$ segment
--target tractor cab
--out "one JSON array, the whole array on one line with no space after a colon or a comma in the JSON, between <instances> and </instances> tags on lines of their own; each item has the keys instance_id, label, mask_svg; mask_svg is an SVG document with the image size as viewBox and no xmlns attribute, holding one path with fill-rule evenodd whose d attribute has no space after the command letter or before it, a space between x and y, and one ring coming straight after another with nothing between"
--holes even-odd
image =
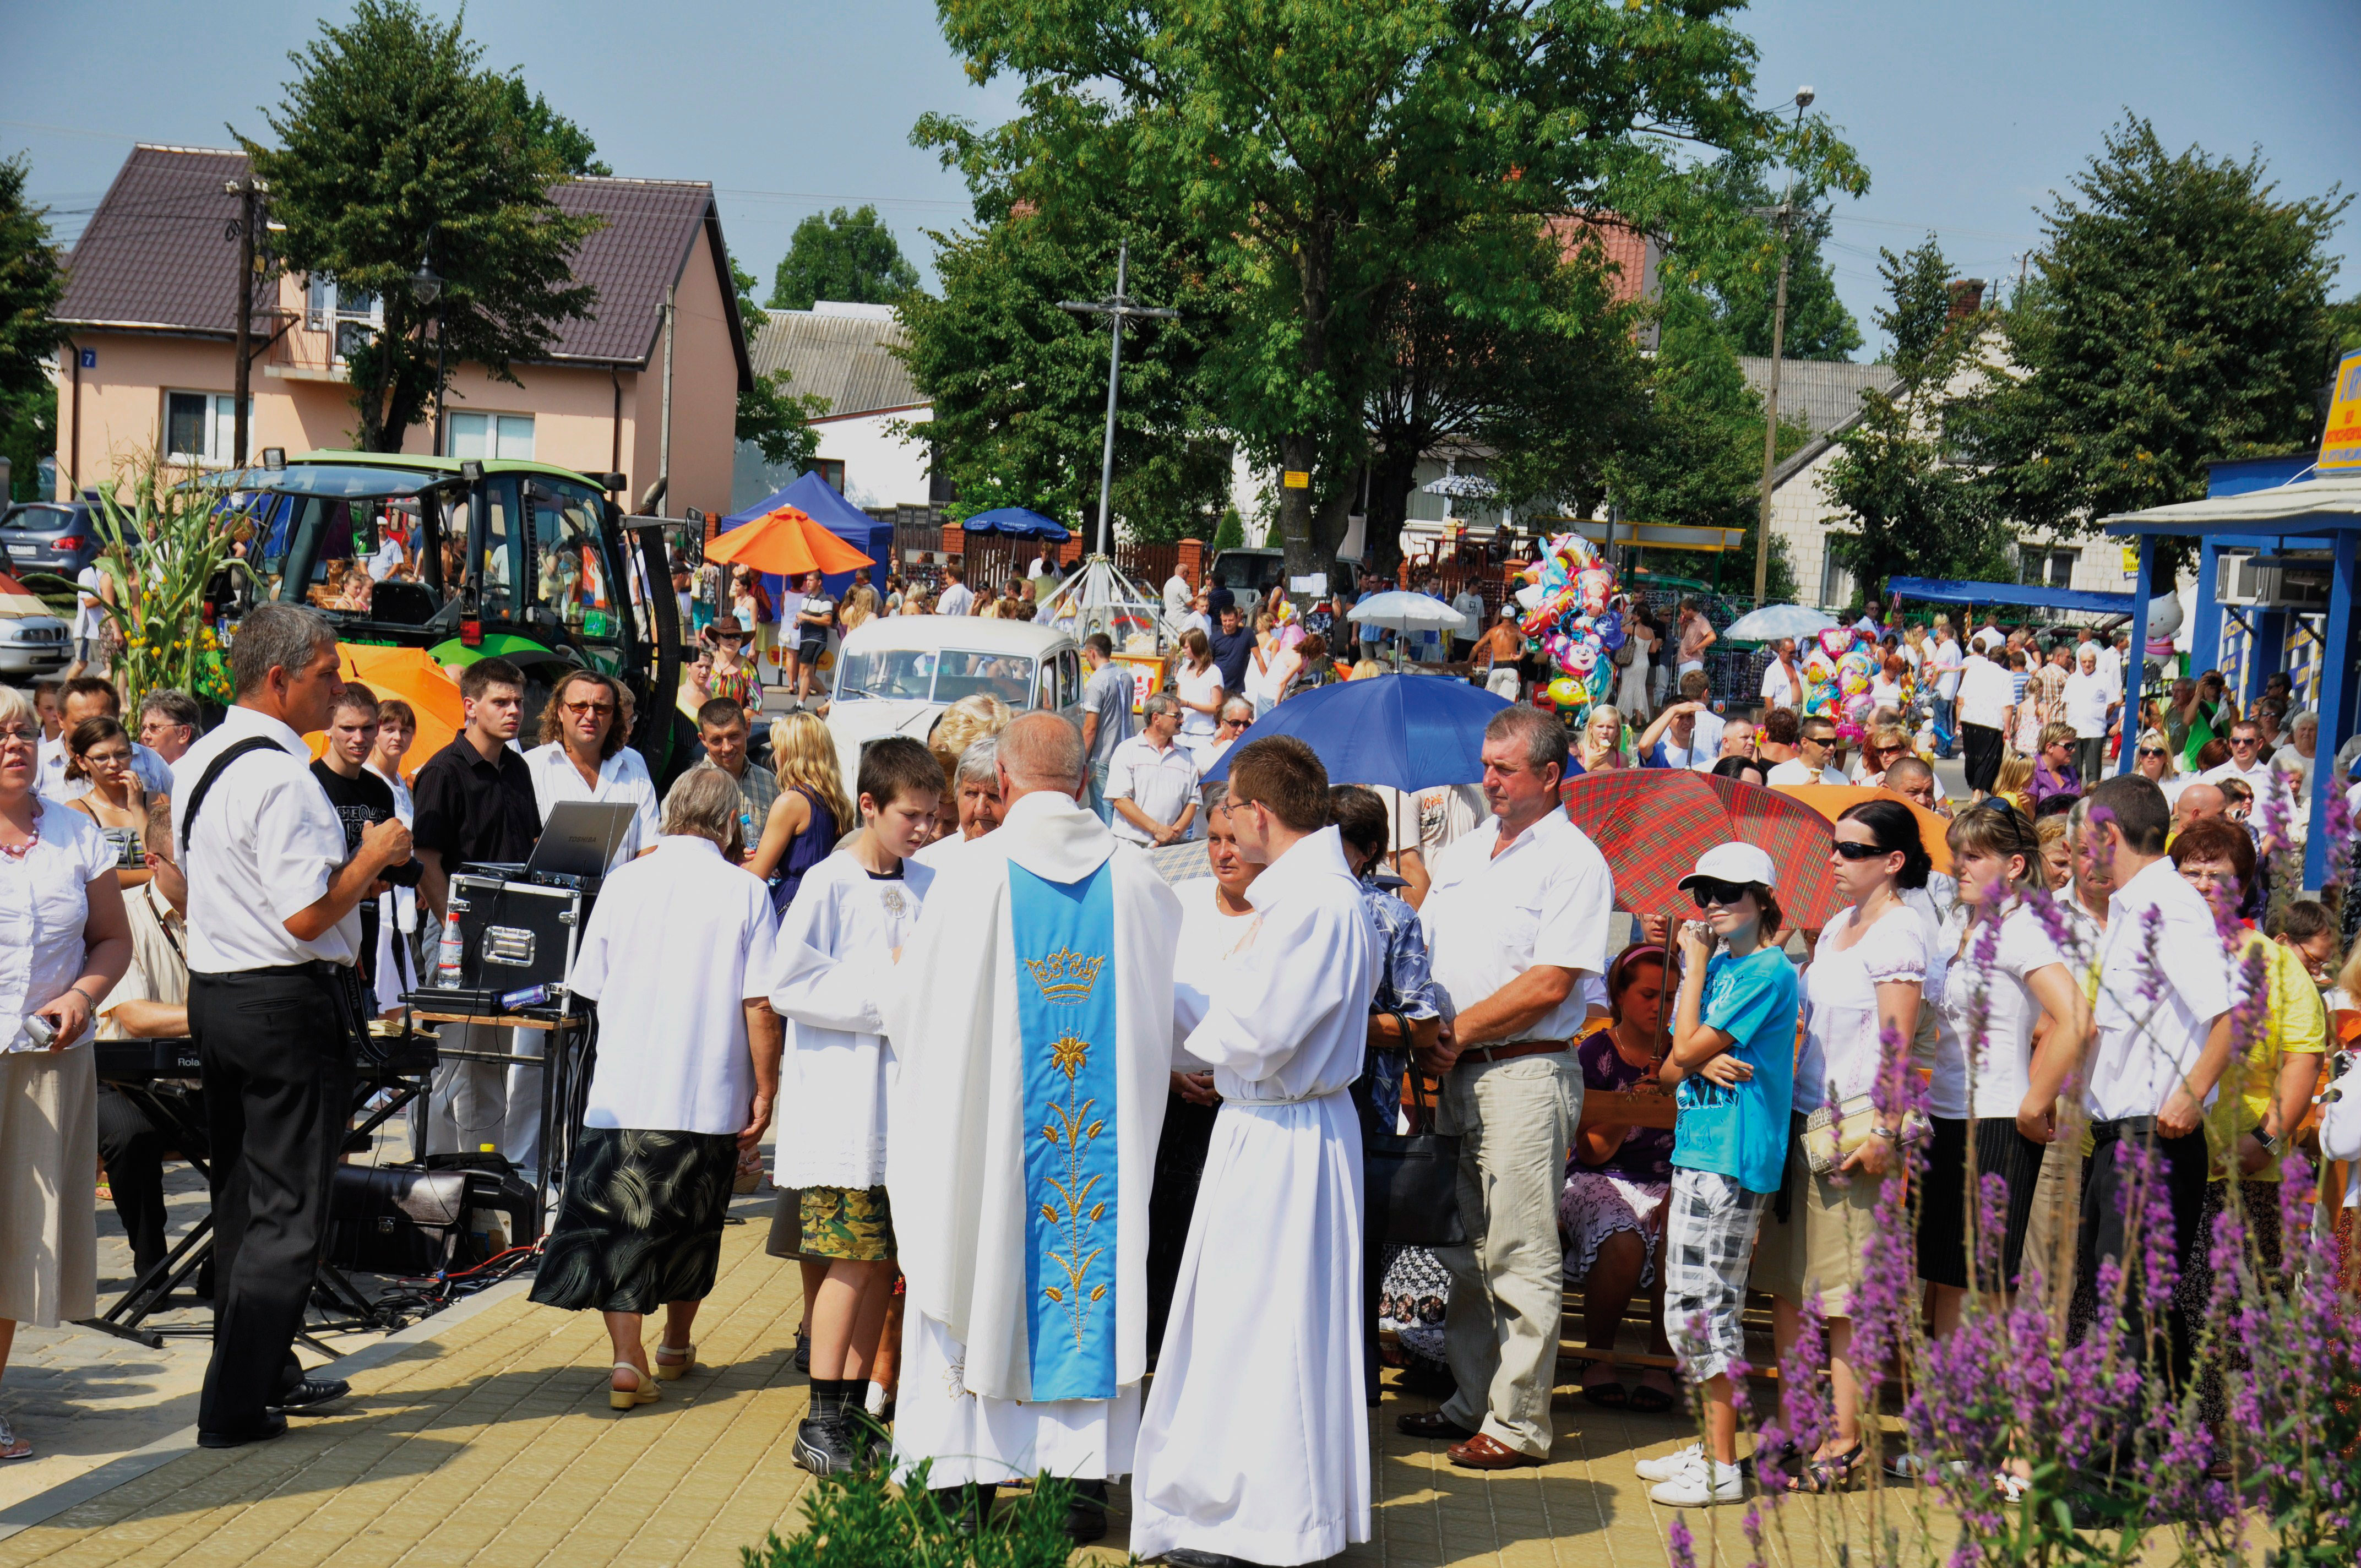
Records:
<instances>
[{"instance_id":1,"label":"tractor cab","mask_svg":"<svg viewBox=\"0 0 2361 1568\"><path fill-rule=\"evenodd\" d=\"M514 460L468 461L399 455L322 451L289 459L283 468L243 470L234 480L255 523L243 553L252 576L236 586L238 598L308 604L330 616L345 642L423 647L448 665L495 653L521 665L527 677L527 734L555 680L571 665L615 674L634 695L632 740L660 787L694 761L693 740L675 710L681 633L659 521L626 518L609 499L608 476L588 476L546 464Z\"/></svg>"}]
</instances>

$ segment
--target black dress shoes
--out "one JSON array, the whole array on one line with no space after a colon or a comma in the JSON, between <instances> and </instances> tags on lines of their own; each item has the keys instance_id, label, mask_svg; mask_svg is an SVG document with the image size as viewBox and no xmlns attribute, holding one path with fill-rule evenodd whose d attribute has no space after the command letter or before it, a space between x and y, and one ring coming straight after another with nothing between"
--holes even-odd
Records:
<instances>
[{"instance_id":1,"label":"black dress shoes","mask_svg":"<svg viewBox=\"0 0 2361 1568\"><path fill-rule=\"evenodd\" d=\"M349 1383L340 1379L317 1380L306 1378L269 1406L269 1412L275 1415L311 1415L322 1413L323 1408L348 1397L350 1393Z\"/></svg>"},{"instance_id":2,"label":"black dress shoes","mask_svg":"<svg viewBox=\"0 0 2361 1568\"><path fill-rule=\"evenodd\" d=\"M1187 1548L1175 1548L1164 1553L1159 1561L1176 1568L1257 1568L1246 1560L1224 1554Z\"/></svg>"},{"instance_id":3,"label":"black dress shoes","mask_svg":"<svg viewBox=\"0 0 2361 1568\"><path fill-rule=\"evenodd\" d=\"M289 1430L285 1417L269 1413L258 1426L242 1433L233 1433L199 1431L198 1446L208 1449L229 1449L279 1438Z\"/></svg>"},{"instance_id":4,"label":"black dress shoes","mask_svg":"<svg viewBox=\"0 0 2361 1568\"><path fill-rule=\"evenodd\" d=\"M1108 1530L1108 1492L1105 1479L1074 1481L1065 1524L1067 1536L1076 1545L1089 1544L1104 1538Z\"/></svg>"}]
</instances>

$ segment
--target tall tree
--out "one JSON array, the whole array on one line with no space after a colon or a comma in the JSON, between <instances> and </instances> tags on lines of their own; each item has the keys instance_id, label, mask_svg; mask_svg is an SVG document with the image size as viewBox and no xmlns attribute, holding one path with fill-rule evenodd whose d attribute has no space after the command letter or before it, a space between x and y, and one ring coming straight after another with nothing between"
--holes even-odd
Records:
<instances>
[{"instance_id":1,"label":"tall tree","mask_svg":"<svg viewBox=\"0 0 2361 1568\"><path fill-rule=\"evenodd\" d=\"M612 168L597 157L597 148L588 131L556 112L541 93L530 91L522 78L521 67L500 77L504 104L522 130L527 144L550 154L566 174L577 176L612 176Z\"/></svg>"},{"instance_id":2,"label":"tall tree","mask_svg":"<svg viewBox=\"0 0 2361 1568\"><path fill-rule=\"evenodd\" d=\"M38 461L55 447L57 395L45 363L64 337L52 314L63 290L63 276L45 208L27 205L25 195L29 165L22 155L0 160L0 449L11 461L11 490L32 499L38 486Z\"/></svg>"},{"instance_id":3,"label":"tall tree","mask_svg":"<svg viewBox=\"0 0 2361 1568\"><path fill-rule=\"evenodd\" d=\"M1098 298L1113 290L1120 240L1130 238L1128 289L1135 299L1182 311L1180 320L1131 324L1125 333L1112 510L1129 537L1148 540L1209 536L1228 491L1229 445L1200 395L1198 377L1205 337L1217 328L1221 302L1205 291L1201 266L1146 225L1127 225L1102 205L1011 212L985 201L977 227L936 237L940 298L913 291L899 308L911 344L904 357L934 407L923 432L934 445L936 470L955 484L961 514L1016 504L1083 524L1094 539L1109 341L1104 319L1062 312L1059 301Z\"/></svg>"},{"instance_id":4,"label":"tall tree","mask_svg":"<svg viewBox=\"0 0 2361 1568\"><path fill-rule=\"evenodd\" d=\"M2148 121L2127 117L2043 218L2046 243L2033 259L2040 286L2007 313L2007 352L2016 369L1961 412L1963 434L1988 464L1995 504L2021 523L2076 532L2110 514L2202 497L2209 461L2301 449L2317 442L2321 417L2316 400L2336 337L2327 291L2336 263L2329 243L2351 198L2334 187L2322 197L2281 196L2259 155L2241 163L2196 149L2168 153Z\"/></svg>"},{"instance_id":5,"label":"tall tree","mask_svg":"<svg viewBox=\"0 0 2361 1568\"><path fill-rule=\"evenodd\" d=\"M806 217L794 229L788 251L776 266L769 308L808 311L818 300L860 303L893 303L918 285L917 271L903 256L892 232L882 222L873 204L850 210L840 207Z\"/></svg>"},{"instance_id":6,"label":"tall tree","mask_svg":"<svg viewBox=\"0 0 2361 1568\"><path fill-rule=\"evenodd\" d=\"M1720 326L1741 356L1770 356L1780 254L1774 229L1749 210L1776 206L1782 192L1773 187L1760 158L1732 154L1706 164L1697 172L1694 202L1676 227L1667 265L1684 272L1686 280L1711 297ZM1792 192L1801 216L1787 240L1789 276L1783 351L1787 359L1845 360L1864 345L1856 322L1837 293L1831 267L1822 251L1833 226L1824 191L1807 186Z\"/></svg>"},{"instance_id":7,"label":"tall tree","mask_svg":"<svg viewBox=\"0 0 2361 1568\"><path fill-rule=\"evenodd\" d=\"M1609 209L1648 224L1681 172L1667 148L1676 138L1734 150L1773 143L1833 184L1854 179L1850 153L1816 121L1805 139L1752 104L1753 45L1723 20L1733 0L1644 6L1598 0L1536 0L1510 6L1456 0L1141 0L1125 6L1030 5L1009 0L939 0L945 33L978 82L1007 71L1024 82L1024 115L988 137L939 116L920 121L920 140L955 148L1016 197L1046 206L1060 196L1090 201L1113 167L1128 168L1134 189L1172 212L1231 304L1208 364L1208 391L1253 455L1305 479L1279 489L1279 525L1292 572L1311 572L1334 552L1367 447L1361 409L1392 357L1380 313L1389 296L1408 284L1445 289L1471 320L1513 313L1488 285L1488 256L1453 250L1452 237L1486 220Z\"/></svg>"},{"instance_id":8,"label":"tall tree","mask_svg":"<svg viewBox=\"0 0 2361 1568\"><path fill-rule=\"evenodd\" d=\"M1851 529L1830 535L1829 547L1870 593L1896 572L1967 580L2008 580L2013 575L2009 539L1991 492L1974 469L1955 460L1950 426L1956 406L1990 373L1980 358L1983 339L1995 323L1990 312L1952 315L1949 267L1931 235L1923 244L1901 255L1881 249L1880 273L1887 287L1888 303L1878 311L1875 323L1894 340L1889 358L1898 376L1893 389L1865 392L1861 418L1844 436L1824 476L1828 493L1851 517Z\"/></svg>"},{"instance_id":9,"label":"tall tree","mask_svg":"<svg viewBox=\"0 0 2361 1568\"><path fill-rule=\"evenodd\" d=\"M324 25L321 38L290 57L299 69L278 110L264 115L280 146L238 137L269 188L270 216L284 226L277 247L285 266L373 293L382 304L384 323L368 347L350 356L349 373L362 450L395 451L434 400L438 336L446 374L466 363L513 383L511 362L544 352L563 321L589 315L595 291L572 280L571 254L598 221L562 213L549 192L566 173L558 154L511 111L511 79L478 70L480 49L462 37L460 22L437 23L403 0L359 0L349 23ZM434 269L445 280L432 313L415 297L412 280L431 248Z\"/></svg>"}]
</instances>

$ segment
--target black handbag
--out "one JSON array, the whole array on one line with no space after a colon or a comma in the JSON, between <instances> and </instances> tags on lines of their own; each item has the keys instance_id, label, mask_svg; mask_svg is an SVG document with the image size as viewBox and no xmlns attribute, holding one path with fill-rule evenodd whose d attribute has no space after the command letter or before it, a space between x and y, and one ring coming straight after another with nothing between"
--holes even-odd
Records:
<instances>
[{"instance_id":1,"label":"black handbag","mask_svg":"<svg viewBox=\"0 0 2361 1568\"><path fill-rule=\"evenodd\" d=\"M1383 1244L1433 1247L1465 1245L1469 1239L1458 1201L1457 1179L1461 1137L1432 1132L1430 1110L1420 1090L1433 1081L1413 1074L1409 1106L1412 1131L1406 1135L1378 1135L1365 1138L1365 1201L1370 1211L1368 1234L1382 1238Z\"/></svg>"}]
</instances>

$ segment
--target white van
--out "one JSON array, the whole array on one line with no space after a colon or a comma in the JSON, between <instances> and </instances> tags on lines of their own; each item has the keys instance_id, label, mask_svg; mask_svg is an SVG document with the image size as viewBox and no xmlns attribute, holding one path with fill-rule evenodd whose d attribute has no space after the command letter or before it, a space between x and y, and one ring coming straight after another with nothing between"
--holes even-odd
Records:
<instances>
[{"instance_id":1,"label":"white van","mask_svg":"<svg viewBox=\"0 0 2361 1568\"><path fill-rule=\"evenodd\" d=\"M1018 712L1039 708L1077 717L1084 676L1078 641L1064 630L1031 622L930 614L873 618L845 636L836 656L832 698L827 718L848 796L857 796L860 757L868 744L888 735L906 735L924 742L945 708L963 696L988 692Z\"/></svg>"}]
</instances>

